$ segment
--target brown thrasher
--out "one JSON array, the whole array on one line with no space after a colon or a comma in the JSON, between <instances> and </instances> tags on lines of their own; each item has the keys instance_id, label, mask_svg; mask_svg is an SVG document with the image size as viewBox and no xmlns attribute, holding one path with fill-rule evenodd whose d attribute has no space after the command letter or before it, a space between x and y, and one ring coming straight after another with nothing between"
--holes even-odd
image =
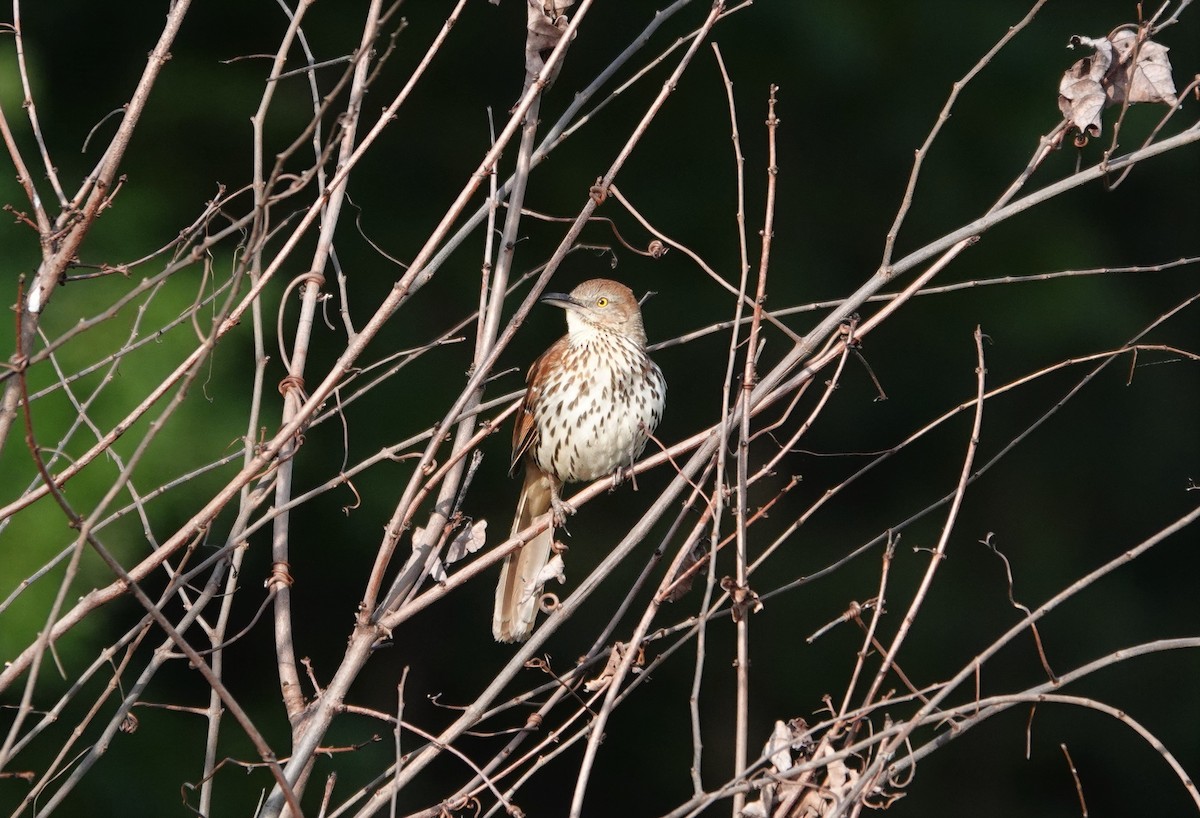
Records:
<instances>
[{"instance_id":1,"label":"brown thrasher","mask_svg":"<svg viewBox=\"0 0 1200 818\"><path fill-rule=\"evenodd\" d=\"M514 427L512 469L521 461L525 466L524 481L512 529L513 534L531 525L537 517L550 511L552 525L505 558L495 599L492 635L500 642L524 641L531 634L545 580L562 570L548 567L555 531L574 510L559 497L562 483L588 481L611 475L619 481L622 469L632 465L662 417L666 387L662 373L646 352L646 336L638 303L629 287L614 281L594 278L579 285L570 294L546 293L540 301L566 309L568 332L533 363L527 375L527 389Z\"/></svg>"}]
</instances>

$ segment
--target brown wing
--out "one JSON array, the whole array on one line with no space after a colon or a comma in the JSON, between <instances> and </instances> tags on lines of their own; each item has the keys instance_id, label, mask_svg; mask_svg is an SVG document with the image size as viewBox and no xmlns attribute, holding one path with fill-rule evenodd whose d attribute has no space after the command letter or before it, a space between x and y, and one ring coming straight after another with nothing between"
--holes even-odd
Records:
<instances>
[{"instance_id":1,"label":"brown wing","mask_svg":"<svg viewBox=\"0 0 1200 818\"><path fill-rule=\"evenodd\" d=\"M514 473L518 465L529 450L536 445L538 434L534 418L534 412L541 395L541 384L545 383L547 370L556 364L568 342L566 336L555 343L532 364L527 374L527 390L519 408L514 424L512 460L510 466L510 474Z\"/></svg>"}]
</instances>

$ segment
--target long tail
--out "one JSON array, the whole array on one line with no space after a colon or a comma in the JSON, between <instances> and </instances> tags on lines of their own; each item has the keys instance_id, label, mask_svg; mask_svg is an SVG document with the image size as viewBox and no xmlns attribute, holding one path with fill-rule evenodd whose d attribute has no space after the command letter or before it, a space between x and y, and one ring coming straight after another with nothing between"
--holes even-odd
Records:
<instances>
[{"instance_id":1,"label":"long tail","mask_svg":"<svg viewBox=\"0 0 1200 818\"><path fill-rule=\"evenodd\" d=\"M532 632L544 582L538 579L550 559L554 531L552 525L506 558L503 564L496 593L492 628L495 640L502 642L519 642L527 640ZM538 516L548 513L551 508L551 490L549 478L539 470L527 465L522 489L512 530L513 534L531 525Z\"/></svg>"}]
</instances>

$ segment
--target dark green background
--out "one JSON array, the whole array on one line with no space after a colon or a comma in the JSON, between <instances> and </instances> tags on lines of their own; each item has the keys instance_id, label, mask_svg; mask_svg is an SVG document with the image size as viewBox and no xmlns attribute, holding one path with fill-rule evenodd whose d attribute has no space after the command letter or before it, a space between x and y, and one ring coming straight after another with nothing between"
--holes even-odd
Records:
<instances>
[{"instance_id":1,"label":"dark green background","mask_svg":"<svg viewBox=\"0 0 1200 818\"><path fill-rule=\"evenodd\" d=\"M779 188L768 306L831 300L854 290L876 267L913 160L952 86L1028 7L1022 2L761 2L717 26L716 37L735 85L747 181L747 220L753 245L763 218L766 88L779 84ZM1013 564L1016 597L1031 607L1194 507L1188 480L1200 478L1200 381L1195 362L1140 367L1131 378L1127 361L1114 366L970 490L945 562L899 663L921 685L950 676L1015 620L997 558L976 542L991 532ZM763 503L792 472L804 478L755 537L756 547L866 460L859 454L884 449L975 392L973 328L985 331L989 384L999 384L1068 357L1114 348L1199 287L1195 265L1161 273L1109 275L969 290L915 300L868 338L862 352L890 398L879 403L864 368L851 364L831 406L757 501ZM275 3L222 1L193 7L127 156L118 204L98 221L79 256L85 264L128 262L168 242L218 190L247 183L250 127L268 62L229 58L272 52L287 23ZM487 106L502 121L522 85L523 3L471 3L426 79L354 176L349 189L364 233L395 257L411 259L488 147ZM1025 760L1025 710L995 719L924 761L892 815L1078 815L1077 795L1058 744L1068 743L1093 815L1182 814L1192 802L1158 755L1124 727L1095 713L1042 707ZM1099 36L1136 15L1131 2L1064 0L1050 5L967 89L927 160L898 256L977 217L1001 194L1055 123L1057 78L1080 54L1062 48L1072 33ZM1198 251L1200 156L1194 146L1145 163L1114 193L1094 183L995 228L935 283L1171 261ZM56 1L23 4L23 23L36 98L50 150L69 190L92 167L117 121L98 122L127 100L161 27L165 4ZM617 181L650 220L736 280L736 201L726 102L714 60L706 45ZM752 747L756 753L775 719L818 718L823 694L840 699L860 636L844 626L809 647L803 638L876 590L875 552L829 578L769 600L752 622ZM338 664L381 529L410 474L408 464L386 464L355 482L363 505L346 517L349 492L332 492L293 515L298 647L325 680ZM405 717L433 731L456 716L427 702L467 703L513 652L489 640L490 577L409 622L353 687L354 701L392 711L401 667L410 666ZM1195 527L1065 605L1041 626L1052 666L1060 672L1136 642L1197 633ZM813 518L754 583L760 594L815 571L953 488L970 426L966 415L877 470ZM690 650L681 651L611 722L590 793L588 814L657 815L688 796ZM143 708L139 732L119 737L62 814L180 815L179 786L199 775L203 725L198 717ZM1067 691L1120 706L1161 738L1194 777L1200 766L1200 657L1179 651L1118 665ZM252 362L247 334L233 335L217 349L211 372L139 473L149 486L238 444ZM605 274L658 294L644 308L651 341L667 340L729 316L730 300L679 252L654 263L620 249L615 272L606 254L575 253L553 289ZM464 381L470 342L429 357L350 409L349 463L434 422ZM525 205L548 214L573 216L666 75L663 68L619 98L535 172ZM384 329L367 360L425 341L467 312L477 287L481 242L477 236ZM727 337L716 335L656 353L671 386L662 440L679 440L710 422L719 398ZM545 124L642 28L654 4L601 2L591 13L542 109ZM726 619L712 626L704 701L707 785L727 778L732 734L732 629ZM228 653L237 692L278 747L287 743L265 622ZM989 458L1057 400L1086 370L1076 367L988 404L979 458ZM48 504L19 520L0 539L3 593L72 537ZM352 282L350 305L360 326L401 273L358 235L348 206L336 251ZM397 51L367 99L367 112L380 110L403 85L450 5L411 3ZM595 518L629 519L667 478L665 471L639 480L643 494L600 498L573 527L570 579L584 577L606 544ZM502 535L518 487L504 478L508 448L503 434L492 439L466 511ZM944 516L938 512L903 533L884 633L891 635L919 578ZM304 27L318 60L344 55L357 43L363 5L324 0ZM983 692L1016 691L1043 678L1029 639L1019 639L984 669ZM329 422L308 432L296 483L305 487L335 475L343 457L343 429ZM45 322L53 335L130 286L117 278L61 289ZM574 752L524 790L518 800L531 816L564 814L579 756ZM73 667L137 620L137 605L126 601L58 647ZM0 275L12 304L18 275L36 268L38 243L22 224L0 223ZM356 754L318 763L317 777L337 766L340 793L361 785L393 752L387 737ZM282 86L268 132L280 150L311 114L304 87L298 79ZM561 331L561 316L537 309L501 362L521 368ZM1164 33L1180 87L1200 69L1195 11ZM0 647L7 658L30 640L46 614L42 596L0 619ZM222 771L216 814L248 814L267 777ZM184 521L221 477L213 474L155 507L160 538ZM159 676L146 699L201 704L204 688L178 663ZM1108 134L1081 150L1060 150L1033 179L1034 189L1097 161ZM463 767L447 759L401 802L417 809L463 781ZM527 221L516 267L523 271L546 258L563 227ZM0 454L0 479L7 502L31 476L19 432ZM21 120L11 36L0 50L0 99L12 124ZM592 632L581 623L564 628L547 646L559 670L569 668ZM1193 307L1147 339L1196 351L1200 336ZM125 316L63 353L76 366L126 336ZM627 564L590 602L593 625L613 606L641 564ZM319 327L308 371L323 376L345 339ZM121 371L135 394L174 360L147 355ZM1161 116L1160 107L1132 109L1122 147L1133 148ZM17 767L40 767L75 722L66 717ZM707 7L699 2L672 21L649 56L700 22ZM146 548L139 524L128 519L110 537L130 560ZM344 717L326 743L361 743L379 726ZM244 586L257 587L271 560L261 534L246 564ZM614 203L601 208L635 244L649 239ZM159 324L191 301L185 292L155 301ZM11 170L0 174L0 200L25 209ZM224 752L248 760L254 753L230 722ZM2 780L0 804L16 804L27 784ZM261 596L239 600L235 628L248 622ZM496 740L467 739L461 748L483 759ZM109 580L99 565L88 565L81 591ZM763 355L767 366L787 350L775 335ZM489 397L520 386L515 372L494 385ZM117 400L95 416L110 423L122 414ZM608 244L608 230L591 226L583 239ZM27 162L36 157L23 122L19 131ZM802 332L819 319L814 312L790 320ZM47 424L70 407L47 400ZM81 480L80 499L104 489ZM1179 122L1195 121L1190 100Z\"/></svg>"}]
</instances>

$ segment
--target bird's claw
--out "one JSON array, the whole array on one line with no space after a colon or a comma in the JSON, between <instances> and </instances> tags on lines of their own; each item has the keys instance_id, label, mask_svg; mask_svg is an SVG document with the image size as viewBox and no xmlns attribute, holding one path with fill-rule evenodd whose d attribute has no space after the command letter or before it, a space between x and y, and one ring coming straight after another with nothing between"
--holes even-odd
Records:
<instances>
[{"instance_id":1,"label":"bird's claw","mask_svg":"<svg viewBox=\"0 0 1200 818\"><path fill-rule=\"evenodd\" d=\"M552 512L552 522L555 528L562 528L565 524L567 517L576 513L576 509L568 503L555 496L551 498Z\"/></svg>"},{"instance_id":2,"label":"bird's claw","mask_svg":"<svg viewBox=\"0 0 1200 818\"><path fill-rule=\"evenodd\" d=\"M634 475L634 471L632 466L620 466L613 471L611 478L611 485L609 491L614 491L627 479L633 479Z\"/></svg>"}]
</instances>

